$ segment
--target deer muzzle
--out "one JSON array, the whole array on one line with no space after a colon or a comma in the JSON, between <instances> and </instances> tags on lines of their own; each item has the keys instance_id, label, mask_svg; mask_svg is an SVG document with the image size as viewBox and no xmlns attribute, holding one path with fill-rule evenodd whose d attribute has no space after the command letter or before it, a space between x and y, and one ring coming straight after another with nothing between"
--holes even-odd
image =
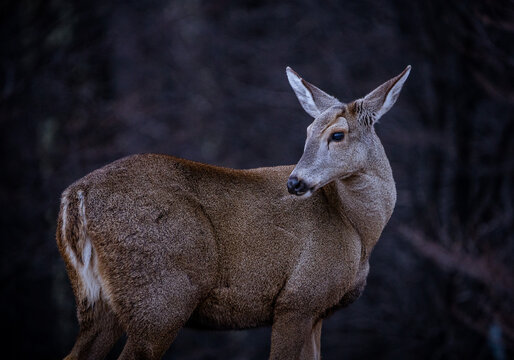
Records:
<instances>
[{"instance_id":1,"label":"deer muzzle","mask_svg":"<svg viewBox=\"0 0 514 360\"><path fill-rule=\"evenodd\" d=\"M288 179L287 184L288 192L295 195L299 196L303 195L309 191L311 189L304 181L300 180L295 176L292 176Z\"/></svg>"}]
</instances>

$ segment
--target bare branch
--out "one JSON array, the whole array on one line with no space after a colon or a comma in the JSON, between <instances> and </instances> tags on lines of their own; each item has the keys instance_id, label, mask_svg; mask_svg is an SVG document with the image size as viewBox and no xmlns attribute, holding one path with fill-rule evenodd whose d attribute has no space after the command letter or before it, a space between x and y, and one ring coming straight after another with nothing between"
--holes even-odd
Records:
<instances>
[{"instance_id":1,"label":"bare branch","mask_svg":"<svg viewBox=\"0 0 514 360\"><path fill-rule=\"evenodd\" d=\"M510 294L514 294L514 278L513 273L497 262L492 262L485 256L478 257L465 253L460 249L456 248L451 250L447 249L433 241L428 240L421 232L407 226L401 226L397 229L414 248L418 253L429 259L445 269L456 271L464 275L479 281L489 286L506 292Z\"/></svg>"}]
</instances>

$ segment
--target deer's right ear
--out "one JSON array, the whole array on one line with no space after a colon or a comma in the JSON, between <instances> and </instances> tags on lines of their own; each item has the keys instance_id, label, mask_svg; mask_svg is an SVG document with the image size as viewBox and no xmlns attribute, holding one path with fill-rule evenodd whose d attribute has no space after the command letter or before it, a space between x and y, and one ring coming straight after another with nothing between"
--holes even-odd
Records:
<instances>
[{"instance_id":1,"label":"deer's right ear","mask_svg":"<svg viewBox=\"0 0 514 360\"><path fill-rule=\"evenodd\" d=\"M374 124L383 115L388 111L389 111L396 101L404 84L410 73L411 67L409 64L399 75L387 81L383 84L364 97L363 102L363 107L366 111L367 115L366 118L370 125Z\"/></svg>"},{"instance_id":2,"label":"deer's right ear","mask_svg":"<svg viewBox=\"0 0 514 360\"><path fill-rule=\"evenodd\" d=\"M332 106L342 104L336 98L326 93L320 89L301 78L296 72L289 67L287 67L286 72L289 82L297 97L301 105L306 112L314 118L318 117L323 111Z\"/></svg>"}]
</instances>

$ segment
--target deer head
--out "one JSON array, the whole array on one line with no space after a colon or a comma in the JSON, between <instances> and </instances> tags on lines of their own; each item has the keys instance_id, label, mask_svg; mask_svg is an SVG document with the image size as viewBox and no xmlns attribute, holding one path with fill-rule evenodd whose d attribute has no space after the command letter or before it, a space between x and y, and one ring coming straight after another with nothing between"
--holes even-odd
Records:
<instances>
[{"instance_id":1,"label":"deer head","mask_svg":"<svg viewBox=\"0 0 514 360\"><path fill-rule=\"evenodd\" d=\"M303 108L314 120L307 129L307 137L304 149L304 153L288 179L287 185L289 193L301 196L310 196L313 192L336 179L343 179L360 172L365 172L370 166L375 165L371 155L377 146L381 146L380 141L374 132L374 125L395 103L402 87L410 72L411 67L407 66L402 73L381 85L364 97L347 104L341 102L303 79L288 66L286 71L289 82Z\"/></svg>"}]
</instances>

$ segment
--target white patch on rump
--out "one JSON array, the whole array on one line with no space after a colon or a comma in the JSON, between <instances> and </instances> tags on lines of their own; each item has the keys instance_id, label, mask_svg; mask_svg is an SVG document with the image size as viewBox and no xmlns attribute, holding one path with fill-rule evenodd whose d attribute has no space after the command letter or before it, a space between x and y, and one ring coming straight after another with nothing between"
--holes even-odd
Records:
<instances>
[{"instance_id":1,"label":"white patch on rump","mask_svg":"<svg viewBox=\"0 0 514 360\"><path fill-rule=\"evenodd\" d=\"M105 300L109 301L107 290L98 269L98 261L96 253L90 238L87 233L87 221L84 200L84 195L82 191L78 191L77 195L79 202L79 238L77 247L82 259L82 263L80 263L76 255L67 241L64 241L67 256L73 266L76 270L78 275L82 294L87 299L89 304L92 305L102 296ZM63 197L63 236L65 233L68 203L66 198Z\"/></svg>"},{"instance_id":2,"label":"white patch on rump","mask_svg":"<svg viewBox=\"0 0 514 360\"><path fill-rule=\"evenodd\" d=\"M63 193L61 201L62 207L62 226L61 231L63 238L65 234L66 225L67 221L67 208L68 206L67 191Z\"/></svg>"}]
</instances>

